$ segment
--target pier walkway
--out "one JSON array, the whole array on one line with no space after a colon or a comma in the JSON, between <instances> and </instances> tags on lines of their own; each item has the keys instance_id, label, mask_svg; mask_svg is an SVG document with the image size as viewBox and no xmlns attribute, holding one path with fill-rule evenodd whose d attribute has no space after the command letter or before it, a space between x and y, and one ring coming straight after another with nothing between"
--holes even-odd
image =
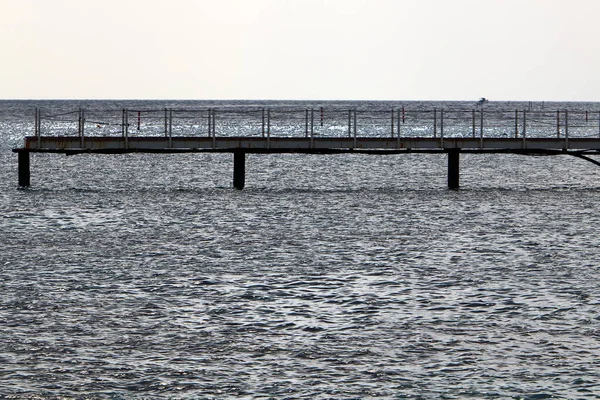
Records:
<instances>
[{"instance_id":1,"label":"pier walkway","mask_svg":"<svg viewBox=\"0 0 600 400\"><path fill-rule=\"evenodd\" d=\"M13 150L18 156L19 186L30 186L30 153L60 153L68 155L89 153L104 154L149 153L225 152L233 154L233 186L238 189L244 188L246 155L256 153L338 154L343 153L372 154L437 153L448 154L448 188L455 189L459 187L459 153L504 153L530 155L569 155L579 157L598 165L599 162L588 156L600 153L600 112L559 110L547 111L515 110L489 111L482 108L467 110L447 110L443 109L411 110L401 107L388 110L292 109L279 108L271 109L245 107L229 108L141 110L86 110L82 109L51 114L46 110L35 109L34 135L25 137L24 146Z\"/></svg>"}]
</instances>

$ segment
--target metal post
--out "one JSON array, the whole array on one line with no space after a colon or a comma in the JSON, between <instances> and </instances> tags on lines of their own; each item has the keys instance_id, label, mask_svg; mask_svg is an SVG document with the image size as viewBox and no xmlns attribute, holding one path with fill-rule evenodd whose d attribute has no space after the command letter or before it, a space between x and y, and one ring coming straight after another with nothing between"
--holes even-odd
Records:
<instances>
[{"instance_id":1,"label":"metal post","mask_svg":"<svg viewBox=\"0 0 600 400\"><path fill-rule=\"evenodd\" d=\"M40 111L38 107L35 107L35 134L37 138L37 147L40 148L41 146L41 118Z\"/></svg>"},{"instance_id":2,"label":"metal post","mask_svg":"<svg viewBox=\"0 0 600 400\"><path fill-rule=\"evenodd\" d=\"M398 143L398 147L400 147L401 128L401 111L399 108L397 111L397 133Z\"/></svg>"},{"instance_id":3,"label":"metal post","mask_svg":"<svg viewBox=\"0 0 600 400\"><path fill-rule=\"evenodd\" d=\"M165 137L168 137L169 135L169 128L168 124L169 114L167 108L165 108L164 111L164 131Z\"/></svg>"},{"instance_id":4,"label":"metal post","mask_svg":"<svg viewBox=\"0 0 600 400\"><path fill-rule=\"evenodd\" d=\"M459 173L460 155L460 149L453 149L448 152L448 188L454 190L459 188L459 183L460 177Z\"/></svg>"},{"instance_id":5,"label":"metal post","mask_svg":"<svg viewBox=\"0 0 600 400\"><path fill-rule=\"evenodd\" d=\"M38 137L39 135L38 127L39 109L38 107L35 107L34 112L34 128L35 136Z\"/></svg>"},{"instance_id":6,"label":"metal post","mask_svg":"<svg viewBox=\"0 0 600 400\"><path fill-rule=\"evenodd\" d=\"M79 107L78 129L78 133L80 138L80 148L84 148L84 140L83 136L84 134L83 129L84 131L84 126L83 117L84 119L83 113L83 109Z\"/></svg>"},{"instance_id":7,"label":"metal post","mask_svg":"<svg viewBox=\"0 0 600 400\"><path fill-rule=\"evenodd\" d=\"M352 137L352 111L350 108L348 111L348 136L349 138Z\"/></svg>"},{"instance_id":8,"label":"metal post","mask_svg":"<svg viewBox=\"0 0 600 400\"><path fill-rule=\"evenodd\" d=\"M310 145L311 149L314 148L314 109L311 108L310 113Z\"/></svg>"},{"instance_id":9,"label":"metal post","mask_svg":"<svg viewBox=\"0 0 600 400\"><path fill-rule=\"evenodd\" d=\"M514 137L517 138L518 138L518 110L515 110L515 130Z\"/></svg>"},{"instance_id":10,"label":"metal post","mask_svg":"<svg viewBox=\"0 0 600 400\"><path fill-rule=\"evenodd\" d=\"M560 138L560 110L557 110L556 115L556 128L557 138Z\"/></svg>"},{"instance_id":11,"label":"metal post","mask_svg":"<svg viewBox=\"0 0 600 400\"><path fill-rule=\"evenodd\" d=\"M440 144L443 149L444 146L444 111L442 108L440 111Z\"/></svg>"},{"instance_id":12,"label":"metal post","mask_svg":"<svg viewBox=\"0 0 600 400\"><path fill-rule=\"evenodd\" d=\"M212 111L212 134L213 148L216 148L216 109L213 108Z\"/></svg>"},{"instance_id":13,"label":"metal post","mask_svg":"<svg viewBox=\"0 0 600 400\"><path fill-rule=\"evenodd\" d=\"M208 124L207 122L208 137L212 136L211 135L211 110L209 107L208 112L208 119L207 117Z\"/></svg>"},{"instance_id":14,"label":"metal post","mask_svg":"<svg viewBox=\"0 0 600 400\"><path fill-rule=\"evenodd\" d=\"M438 109L434 108L433 113L434 116L433 121L433 135L435 139L437 136L437 110Z\"/></svg>"},{"instance_id":15,"label":"metal post","mask_svg":"<svg viewBox=\"0 0 600 400\"><path fill-rule=\"evenodd\" d=\"M265 110L263 107L262 111L261 128L262 136L264 139L265 135Z\"/></svg>"},{"instance_id":16,"label":"metal post","mask_svg":"<svg viewBox=\"0 0 600 400\"><path fill-rule=\"evenodd\" d=\"M240 190L244 189L245 183L245 161L246 155L244 151L236 150L234 153L233 183L234 188Z\"/></svg>"},{"instance_id":17,"label":"metal post","mask_svg":"<svg viewBox=\"0 0 600 400\"><path fill-rule=\"evenodd\" d=\"M394 127L395 123L394 118L394 110L392 107L391 116L391 137L393 140L394 136Z\"/></svg>"},{"instance_id":18,"label":"metal post","mask_svg":"<svg viewBox=\"0 0 600 400\"><path fill-rule=\"evenodd\" d=\"M483 144L484 126L484 114L483 105L480 111L480 148L483 148Z\"/></svg>"},{"instance_id":19,"label":"metal post","mask_svg":"<svg viewBox=\"0 0 600 400\"><path fill-rule=\"evenodd\" d=\"M356 109L354 109L354 113L353 128L354 139L353 142L353 148L356 148L357 146L357 114Z\"/></svg>"},{"instance_id":20,"label":"metal post","mask_svg":"<svg viewBox=\"0 0 600 400\"><path fill-rule=\"evenodd\" d=\"M308 138L309 136L309 110L307 109L305 109L305 137Z\"/></svg>"},{"instance_id":21,"label":"metal post","mask_svg":"<svg viewBox=\"0 0 600 400\"><path fill-rule=\"evenodd\" d=\"M173 111L171 110L169 110L168 132L169 140L169 147L172 148L172 135L173 117Z\"/></svg>"},{"instance_id":22,"label":"metal post","mask_svg":"<svg viewBox=\"0 0 600 400\"><path fill-rule=\"evenodd\" d=\"M26 187L30 186L30 151L18 151L18 182L20 187Z\"/></svg>"},{"instance_id":23,"label":"metal post","mask_svg":"<svg viewBox=\"0 0 600 400\"><path fill-rule=\"evenodd\" d=\"M38 132L41 138L42 132L42 110L40 107L38 114Z\"/></svg>"},{"instance_id":24,"label":"metal post","mask_svg":"<svg viewBox=\"0 0 600 400\"><path fill-rule=\"evenodd\" d=\"M81 111L81 148L84 148L84 144L85 126L85 109L82 108Z\"/></svg>"},{"instance_id":25,"label":"metal post","mask_svg":"<svg viewBox=\"0 0 600 400\"><path fill-rule=\"evenodd\" d=\"M128 128L129 124L128 121L128 110L126 109L124 109L124 132L125 144L125 148L128 149Z\"/></svg>"},{"instance_id":26,"label":"metal post","mask_svg":"<svg viewBox=\"0 0 600 400\"><path fill-rule=\"evenodd\" d=\"M271 108L267 109L267 148L270 148L270 133L271 121L271 117L270 112L271 114Z\"/></svg>"},{"instance_id":27,"label":"metal post","mask_svg":"<svg viewBox=\"0 0 600 400\"><path fill-rule=\"evenodd\" d=\"M213 108L212 111L212 133L213 139L216 135L216 108Z\"/></svg>"},{"instance_id":28,"label":"metal post","mask_svg":"<svg viewBox=\"0 0 600 400\"><path fill-rule=\"evenodd\" d=\"M320 107L320 126L323 127L324 123L324 107Z\"/></svg>"},{"instance_id":29,"label":"metal post","mask_svg":"<svg viewBox=\"0 0 600 400\"><path fill-rule=\"evenodd\" d=\"M476 113L475 109L472 109L472 137L475 138L476 136Z\"/></svg>"},{"instance_id":30,"label":"metal post","mask_svg":"<svg viewBox=\"0 0 600 400\"><path fill-rule=\"evenodd\" d=\"M526 148L526 139L527 135L526 131L527 123L527 117L526 110L523 110L523 127L522 131L523 143L523 148Z\"/></svg>"},{"instance_id":31,"label":"metal post","mask_svg":"<svg viewBox=\"0 0 600 400\"><path fill-rule=\"evenodd\" d=\"M568 114L568 110L565 110L565 150L567 150L569 146L568 139L569 141L569 131Z\"/></svg>"}]
</instances>

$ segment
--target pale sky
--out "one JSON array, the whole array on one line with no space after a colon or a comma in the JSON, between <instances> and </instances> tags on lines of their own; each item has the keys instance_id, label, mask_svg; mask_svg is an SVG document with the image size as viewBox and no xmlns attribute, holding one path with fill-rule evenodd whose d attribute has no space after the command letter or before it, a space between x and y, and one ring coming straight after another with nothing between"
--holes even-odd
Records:
<instances>
[{"instance_id":1,"label":"pale sky","mask_svg":"<svg viewBox=\"0 0 600 400\"><path fill-rule=\"evenodd\" d=\"M159 0L0 0L0 44L2 50L0 84L0 99L282 99L331 100L468 100L486 97L492 100L600 101L600 0Z\"/></svg>"}]
</instances>

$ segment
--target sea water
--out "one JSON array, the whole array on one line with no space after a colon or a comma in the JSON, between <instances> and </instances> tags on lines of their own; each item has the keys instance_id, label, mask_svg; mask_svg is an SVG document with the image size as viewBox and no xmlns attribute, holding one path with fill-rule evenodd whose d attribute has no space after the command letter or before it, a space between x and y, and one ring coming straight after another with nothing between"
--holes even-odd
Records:
<instances>
[{"instance_id":1,"label":"sea water","mask_svg":"<svg viewBox=\"0 0 600 400\"><path fill-rule=\"evenodd\" d=\"M443 154L365 155L247 155L246 190L232 190L232 155L226 154L31 155L32 187L17 188L17 158L10 149L22 146L24 136L33 134L33 107L40 106L57 113L82 107L98 109L120 108L209 107L211 102L3 101L0 110L0 397L40 399L103 398L354 398L600 398L599 230L600 168L583 160L567 156L461 155L461 190L449 191L446 185L447 159ZM471 107L463 103L344 102L325 105L361 109ZM598 104L534 105L540 107L598 110ZM286 106L320 109L320 103L287 102ZM242 107L250 103L222 103L218 105ZM277 107L281 103L263 102L260 107ZM528 104L504 104L520 110Z\"/></svg>"}]
</instances>

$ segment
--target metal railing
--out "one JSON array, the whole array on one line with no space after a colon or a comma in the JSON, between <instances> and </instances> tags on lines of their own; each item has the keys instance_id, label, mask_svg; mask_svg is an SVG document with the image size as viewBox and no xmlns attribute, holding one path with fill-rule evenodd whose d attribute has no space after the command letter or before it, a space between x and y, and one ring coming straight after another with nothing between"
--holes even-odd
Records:
<instances>
[{"instance_id":1,"label":"metal railing","mask_svg":"<svg viewBox=\"0 0 600 400\"><path fill-rule=\"evenodd\" d=\"M388 110L371 110L327 108L222 108L210 107L201 109L129 109L107 110L81 109L54 114L45 109L35 108L35 136L79 136L83 144L84 137L110 137L121 136L126 141L131 137L145 136L164 137L260 137L268 139L278 137L345 137L438 138L442 140L446 138L564 138L600 138L600 111L562 110L520 110L452 109L436 108L428 110L409 109L404 107L392 108Z\"/></svg>"}]
</instances>

